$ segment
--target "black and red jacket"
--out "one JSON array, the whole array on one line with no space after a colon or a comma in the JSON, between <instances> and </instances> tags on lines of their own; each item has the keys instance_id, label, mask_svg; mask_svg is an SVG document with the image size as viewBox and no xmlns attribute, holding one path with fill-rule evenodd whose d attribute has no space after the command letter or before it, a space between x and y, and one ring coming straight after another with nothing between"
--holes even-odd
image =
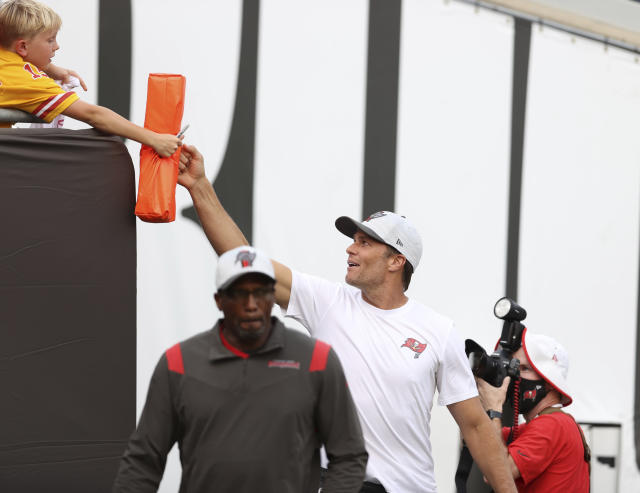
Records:
<instances>
[{"instance_id":1,"label":"black and red jacket","mask_svg":"<svg viewBox=\"0 0 640 493\"><path fill-rule=\"evenodd\" d=\"M182 474L180 493L242 492L287 493L318 492L319 449L323 444L330 462L323 486L323 493L358 492L363 482L367 458L358 417L337 355L328 345L287 328L274 317L272 333L264 346L249 355L229 345L222 337L219 323L211 330L201 333L170 348L161 358L154 372L141 418L124 454L114 486L113 493L156 492L164 470L167 455L175 442L179 443Z\"/></svg>"}]
</instances>

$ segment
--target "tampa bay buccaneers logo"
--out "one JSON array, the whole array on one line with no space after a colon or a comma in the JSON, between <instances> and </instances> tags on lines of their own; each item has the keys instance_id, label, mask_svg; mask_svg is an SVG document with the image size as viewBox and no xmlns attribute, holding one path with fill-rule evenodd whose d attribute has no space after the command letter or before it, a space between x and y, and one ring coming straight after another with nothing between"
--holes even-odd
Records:
<instances>
[{"instance_id":1,"label":"tampa bay buccaneers logo","mask_svg":"<svg viewBox=\"0 0 640 493\"><path fill-rule=\"evenodd\" d=\"M523 393L523 400L535 400L537 393L536 389L532 389L534 390L529 390Z\"/></svg>"},{"instance_id":2,"label":"tampa bay buccaneers logo","mask_svg":"<svg viewBox=\"0 0 640 493\"><path fill-rule=\"evenodd\" d=\"M236 262L239 262L243 268L246 267L252 266L255 258L256 254L247 250L243 250L237 253Z\"/></svg>"},{"instance_id":3,"label":"tampa bay buccaneers logo","mask_svg":"<svg viewBox=\"0 0 640 493\"><path fill-rule=\"evenodd\" d=\"M364 222L367 222L377 218L385 216L387 214L386 211L380 211L371 215L364 220Z\"/></svg>"},{"instance_id":4,"label":"tampa bay buccaneers logo","mask_svg":"<svg viewBox=\"0 0 640 493\"><path fill-rule=\"evenodd\" d=\"M400 347L407 347L416 353L414 356L414 359L417 359L423 352L426 349L427 345L426 343L421 343L413 338L407 338L405 342Z\"/></svg>"}]
</instances>

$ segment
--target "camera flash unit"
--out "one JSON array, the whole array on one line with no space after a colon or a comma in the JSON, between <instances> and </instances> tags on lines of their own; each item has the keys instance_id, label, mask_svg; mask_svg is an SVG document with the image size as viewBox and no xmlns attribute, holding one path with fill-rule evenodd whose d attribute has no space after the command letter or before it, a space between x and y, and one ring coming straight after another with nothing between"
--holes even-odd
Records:
<instances>
[{"instance_id":1,"label":"camera flash unit","mask_svg":"<svg viewBox=\"0 0 640 493\"><path fill-rule=\"evenodd\" d=\"M520 306L515 302L507 297L504 297L497 301L494 307L494 313L497 318L505 320L521 321L526 318L526 310Z\"/></svg>"}]
</instances>

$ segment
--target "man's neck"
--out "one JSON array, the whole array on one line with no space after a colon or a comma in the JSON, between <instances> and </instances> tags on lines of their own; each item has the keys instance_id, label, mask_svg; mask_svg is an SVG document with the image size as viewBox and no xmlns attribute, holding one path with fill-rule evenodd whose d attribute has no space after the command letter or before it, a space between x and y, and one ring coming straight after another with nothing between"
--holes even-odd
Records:
<instances>
[{"instance_id":1,"label":"man's neck","mask_svg":"<svg viewBox=\"0 0 640 493\"><path fill-rule=\"evenodd\" d=\"M361 289L362 296L363 300L379 309L388 310L398 308L406 304L408 300L408 298L402 290L394 289L391 287L381 285L374 288Z\"/></svg>"},{"instance_id":2,"label":"man's neck","mask_svg":"<svg viewBox=\"0 0 640 493\"><path fill-rule=\"evenodd\" d=\"M528 413L524 416L527 423L535 418L544 410L548 408L562 403L560 399L553 391L552 393L548 394Z\"/></svg>"}]
</instances>

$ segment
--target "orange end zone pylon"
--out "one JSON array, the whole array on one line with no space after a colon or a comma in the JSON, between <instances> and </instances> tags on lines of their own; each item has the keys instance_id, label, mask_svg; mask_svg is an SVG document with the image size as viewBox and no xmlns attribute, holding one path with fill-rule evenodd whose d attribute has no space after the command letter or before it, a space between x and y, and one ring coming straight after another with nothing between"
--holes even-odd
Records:
<instances>
[{"instance_id":1,"label":"orange end zone pylon","mask_svg":"<svg viewBox=\"0 0 640 493\"><path fill-rule=\"evenodd\" d=\"M175 194L179 165L180 149L168 158L162 158L150 146L142 145L140 153L140 172L138 192L135 214L142 220L148 222L174 222L176 213ZM148 80L147 102L144 127L158 133L178 134L183 116L186 81L184 76L176 74L150 74Z\"/></svg>"}]
</instances>

